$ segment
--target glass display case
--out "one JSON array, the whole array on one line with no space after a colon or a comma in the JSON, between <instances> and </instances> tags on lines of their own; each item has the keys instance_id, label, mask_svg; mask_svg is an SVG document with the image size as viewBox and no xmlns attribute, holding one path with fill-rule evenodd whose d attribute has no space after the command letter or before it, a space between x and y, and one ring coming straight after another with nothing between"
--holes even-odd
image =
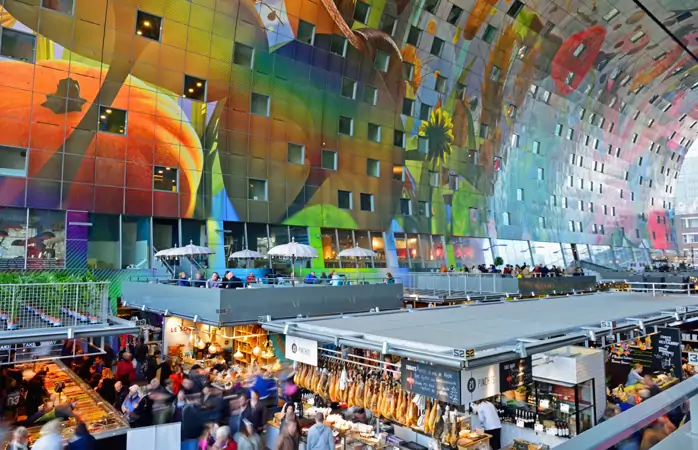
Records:
<instances>
[{"instance_id":1,"label":"glass display case","mask_svg":"<svg viewBox=\"0 0 698 450\"><path fill-rule=\"evenodd\" d=\"M591 428L596 422L595 401L595 390L593 379L577 384L565 384L558 381L552 382L537 380L533 381L533 393L537 414L535 425L542 426L547 430L558 430L557 435L563 437L573 437Z\"/></svg>"}]
</instances>

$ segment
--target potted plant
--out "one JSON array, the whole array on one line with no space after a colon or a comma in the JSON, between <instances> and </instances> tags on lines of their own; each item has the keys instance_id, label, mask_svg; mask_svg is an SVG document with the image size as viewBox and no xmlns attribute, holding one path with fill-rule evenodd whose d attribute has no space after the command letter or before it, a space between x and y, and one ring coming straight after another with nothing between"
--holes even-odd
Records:
<instances>
[{"instance_id":1,"label":"potted plant","mask_svg":"<svg viewBox=\"0 0 698 450\"><path fill-rule=\"evenodd\" d=\"M527 399L527 390L526 386L521 386L516 389L515 394L515 400L521 402L525 402Z\"/></svg>"},{"instance_id":2,"label":"potted plant","mask_svg":"<svg viewBox=\"0 0 698 450\"><path fill-rule=\"evenodd\" d=\"M504 262L502 257L498 256L494 258L494 266L497 267L504 265Z\"/></svg>"}]
</instances>

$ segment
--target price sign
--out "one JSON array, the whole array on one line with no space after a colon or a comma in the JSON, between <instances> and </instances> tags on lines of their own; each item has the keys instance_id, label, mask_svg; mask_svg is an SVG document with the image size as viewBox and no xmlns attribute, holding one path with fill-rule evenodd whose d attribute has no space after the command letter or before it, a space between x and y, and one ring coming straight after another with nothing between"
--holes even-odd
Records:
<instances>
[{"instance_id":1,"label":"price sign","mask_svg":"<svg viewBox=\"0 0 698 450\"><path fill-rule=\"evenodd\" d=\"M564 404L564 403L560 405L560 411L563 413L569 413L570 409L570 407L568 404Z\"/></svg>"},{"instance_id":2,"label":"price sign","mask_svg":"<svg viewBox=\"0 0 698 450\"><path fill-rule=\"evenodd\" d=\"M536 425L535 423L534 430L537 432L542 432L544 431L544 427L543 424L537 423Z\"/></svg>"},{"instance_id":3,"label":"price sign","mask_svg":"<svg viewBox=\"0 0 698 450\"><path fill-rule=\"evenodd\" d=\"M687 307L685 306L680 306L676 307L676 312L680 314L684 314L687 313Z\"/></svg>"},{"instance_id":4,"label":"price sign","mask_svg":"<svg viewBox=\"0 0 698 450\"><path fill-rule=\"evenodd\" d=\"M550 428L546 430L546 434L548 435L555 436L557 435L557 429Z\"/></svg>"},{"instance_id":5,"label":"price sign","mask_svg":"<svg viewBox=\"0 0 698 450\"><path fill-rule=\"evenodd\" d=\"M525 427L524 420L522 419L516 419L516 426L520 428L524 428Z\"/></svg>"},{"instance_id":6,"label":"price sign","mask_svg":"<svg viewBox=\"0 0 698 450\"><path fill-rule=\"evenodd\" d=\"M550 405L550 401L547 399L544 399L540 400L540 407L543 409L548 409Z\"/></svg>"},{"instance_id":7,"label":"price sign","mask_svg":"<svg viewBox=\"0 0 698 450\"><path fill-rule=\"evenodd\" d=\"M694 365L698 365L698 353L694 352L688 352L688 364Z\"/></svg>"}]
</instances>

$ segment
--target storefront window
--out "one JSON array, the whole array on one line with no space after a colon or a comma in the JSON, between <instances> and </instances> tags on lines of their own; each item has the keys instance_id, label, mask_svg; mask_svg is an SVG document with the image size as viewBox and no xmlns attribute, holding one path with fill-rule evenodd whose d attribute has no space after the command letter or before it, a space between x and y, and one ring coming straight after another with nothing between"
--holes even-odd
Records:
<instances>
[{"instance_id":1,"label":"storefront window","mask_svg":"<svg viewBox=\"0 0 698 450\"><path fill-rule=\"evenodd\" d=\"M310 245L310 243L308 231L308 227L298 226L292 226L288 228L291 237L295 242L306 245ZM313 260L309 259L299 260L296 263L296 268L311 268Z\"/></svg>"},{"instance_id":2,"label":"storefront window","mask_svg":"<svg viewBox=\"0 0 698 450\"><path fill-rule=\"evenodd\" d=\"M267 235L267 224L251 223L245 223L245 232L247 248L266 255L270 249L268 236ZM254 260L254 268L270 268L269 259L265 259L263 260Z\"/></svg>"},{"instance_id":3,"label":"storefront window","mask_svg":"<svg viewBox=\"0 0 698 450\"><path fill-rule=\"evenodd\" d=\"M607 267L615 268L616 267L612 250L610 246L590 245L590 249L592 257L592 261L596 264Z\"/></svg>"},{"instance_id":4,"label":"storefront window","mask_svg":"<svg viewBox=\"0 0 698 450\"><path fill-rule=\"evenodd\" d=\"M229 259L229 256L236 252L242 251L247 247L245 239L245 224L240 222L224 222L224 245L226 257L226 267L231 268L248 267L248 261L233 259Z\"/></svg>"},{"instance_id":5,"label":"storefront window","mask_svg":"<svg viewBox=\"0 0 698 450\"><path fill-rule=\"evenodd\" d=\"M353 234L352 230L344 230L340 229L337 230L339 250L340 252L343 250L349 249L354 247ZM354 258L341 258L340 263L341 267L346 268L356 268L356 263Z\"/></svg>"},{"instance_id":6,"label":"storefront window","mask_svg":"<svg viewBox=\"0 0 698 450\"><path fill-rule=\"evenodd\" d=\"M649 263L650 258L649 257L649 253L647 249L645 248L633 248L633 252L634 256L636 262Z\"/></svg>"},{"instance_id":7,"label":"storefront window","mask_svg":"<svg viewBox=\"0 0 698 450\"><path fill-rule=\"evenodd\" d=\"M398 260L398 266L401 268L410 268L410 261L408 253L406 238L404 233L395 233L395 242L396 252Z\"/></svg>"},{"instance_id":8,"label":"storefront window","mask_svg":"<svg viewBox=\"0 0 698 450\"><path fill-rule=\"evenodd\" d=\"M488 238L476 238L454 237L453 240L454 251L457 267L467 267L470 269L479 265L484 264L488 266L493 264L493 260L490 242Z\"/></svg>"},{"instance_id":9,"label":"storefront window","mask_svg":"<svg viewBox=\"0 0 698 450\"><path fill-rule=\"evenodd\" d=\"M183 246L192 243L200 246L205 244L206 240L206 229L205 222L197 220L186 219L182 219L181 222L182 237L181 241Z\"/></svg>"},{"instance_id":10,"label":"storefront window","mask_svg":"<svg viewBox=\"0 0 698 450\"><path fill-rule=\"evenodd\" d=\"M420 251L419 246L418 235L414 234L407 234L407 247L409 252L409 256L411 261L411 267L414 269L420 269L424 267L423 262L423 256Z\"/></svg>"},{"instance_id":11,"label":"storefront window","mask_svg":"<svg viewBox=\"0 0 698 450\"><path fill-rule=\"evenodd\" d=\"M369 233L365 231L354 231L355 239L357 246L365 249L371 249L371 242L369 237ZM373 263L372 258L362 258L357 261L359 268L373 268Z\"/></svg>"},{"instance_id":12,"label":"storefront window","mask_svg":"<svg viewBox=\"0 0 698 450\"><path fill-rule=\"evenodd\" d=\"M1 208L0 213L0 270L19 269L24 269L25 263L25 246L27 218L27 210L16 208Z\"/></svg>"},{"instance_id":13,"label":"storefront window","mask_svg":"<svg viewBox=\"0 0 698 450\"><path fill-rule=\"evenodd\" d=\"M323 252L323 256L326 268L339 268L339 263L337 253L339 252L338 247L336 233L336 229L321 229Z\"/></svg>"},{"instance_id":14,"label":"storefront window","mask_svg":"<svg viewBox=\"0 0 698 450\"><path fill-rule=\"evenodd\" d=\"M290 242L289 234L289 230L287 226L269 226L269 234L270 244L271 248L280 245L286 244Z\"/></svg>"},{"instance_id":15,"label":"storefront window","mask_svg":"<svg viewBox=\"0 0 698 450\"><path fill-rule=\"evenodd\" d=\"M431 236L432 240L432 247L431 260L435 263L435 267L441 267L441 265L446 264L446 255L444 241L443 237L436 235Z\"/></svg>"},{"instance_id":16,"label":"storefront window","mask_svg":"<svg viewBox=\"0 0 698 450\"><path fill-rule=\"evenodd\" d=\"M120 248L120 216L116 215L98 214L89 214L88 220L91 225L88 229L87 254L87 267L90 269L118 269L122 267L119 260Z\"/></svg>"},{"instance_id":17,"label":"storefront window","mask_svg":"<svg viewBox=\"0 0 698 450\"><path fill-rule=\"evenodd\" d=\"M383 268L387 267L385 248L385 243L384 238L382 232L370 232L370 240L371 244L370 248L376 253L376 257L374 259L374 267L379 268Z\"/></svg>"},{"instance_id":18,"label":"storefront window","mask_svg":"<svg viewBox=\"0 0 698 450\"><path fill-rule=\"evenodd\" d=\"M521 266L524 264L531 266L532 264L528 241L507 240L499 239L491 239L495 256L498 256L502 258L504 264L518 265Z\"/></svg>"},{"instance_id":19,"label":"storefront window","mask_svg":"<svg viewBox=\"0 0 698 450\"><path fill-rule=\"evenodd\" d=\"M419 235L419 254L423 256L423 263L425 268L435 268L440 267L439 262L434 260L433 253L432 244L432 240L430 235Z\"/></svg>"},{"instance_id":20,"label":"storefront window","mask_svg":"<svg viewBox=\"0 0 698 450\"><path fill-rule=\"evenodd\" d=\"M632 248L626 247L614 247L614 254L616 259L616 263L618 267L622 269L626 269L634 262L634 258Z\"/></svg>"},{"instance_id":21,"label":"storefront window","mask_svg":"<svg viewBox=\"0 0 698 450\"><path fill-rule=\"evenodd\" d=\"M65 267L65 211L35 210L31 209L29 215L28 237L27 244L27 269L35 269L61 268Z\"/></svg>"},{"instance_id":22,"label":"storefront window","mask_svg":"<svg viewBox=\"0 0 698 450\"><path fill-rule=\"evenodd\" d=\"M123 269L130 268L137 268L144 269L148 267L150 250L151 245L150 240L150 231L151 219L148 217L122 216L122 223L121 246L121 253L122 259L121 264Z\"/></svg>"},{"instance_id":23,"label":"storefront window","mask_svg":"<svg viewBox=\"0 0 698 450\"><path fill-rule=\"evenodd\" d=\"M566 243L561 244L562 249L563 257L565 261L565 268L569 267L574 265L576 260L575 255L575 251L573 251L572 244Z\"/></svg>"},{"instance_id":24,"label":"storefront window","mask_svg":"<svg viewBox=\"0 0 698 450\"><path fill-rule=\"evenodd\" d=\"M565 265L563 259L561 247L559 243L543 242L531 242L530 245L531 251L533 255L533 260L534 264L542 264L549 267L553 265L557 267L564 268Z\"/></svg>"}]
</instances>

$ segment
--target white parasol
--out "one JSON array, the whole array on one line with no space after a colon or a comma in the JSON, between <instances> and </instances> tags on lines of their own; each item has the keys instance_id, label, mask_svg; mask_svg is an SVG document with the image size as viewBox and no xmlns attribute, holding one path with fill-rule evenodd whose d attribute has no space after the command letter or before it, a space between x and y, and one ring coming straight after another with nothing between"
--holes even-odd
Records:
<instances>
[{"instance_id":1,"label":"white parasol","mask_svg":"<svg viewBox=\"0 0 698 450\"><path fill-rule=\"evenodd\" d=\"M262 254L260 252L254 251L247 249L243 249L245 250L238 251L231 254L228 259L265 259L266 257Z\"/></svg>"},{"instance_id":2,"label":"white parasol","mask_svg":"<svg viewBox=\"0 0 698 450\"><path fill-rule=\"evenodd\" d=\"M356 247L346 249L339 252L338 257L352 258L356 261L360 258L373 258L378 255L372 250L364 248L358 246L354 246ZM358 276L358 265L356 265L357 278Z\"/></svg>"},{"instance_id":3,"label":"white parasol","mask_svg":"<svg viewBox=\"0 0 698 450\"><path fill-rule=\"evenodd\" d=\"M192 240L190 244L182 247L175 247L159 251L154 256L158 258L177 258L184 257L192 259L193 258L203 256L207 256L216 253L211 248L194 245ZM191 263L190 270L190 276L193 276L193 268L194 262Z\"/></svg>"},{"instance_id":4,"label":"white parasol","mask_svg":"<svg viewBox=\"0 0 698 450\"><path fill-rule=\"evenodd\" d=\"M286 258L290 258L292 262L292 269L295 274L295 259L311 259L319 256L318 251L312 246L295 242L295 238L294 237L290 243L279 245L272 248L268 251L268 256Z\"/></svg>"}]
</instances>

